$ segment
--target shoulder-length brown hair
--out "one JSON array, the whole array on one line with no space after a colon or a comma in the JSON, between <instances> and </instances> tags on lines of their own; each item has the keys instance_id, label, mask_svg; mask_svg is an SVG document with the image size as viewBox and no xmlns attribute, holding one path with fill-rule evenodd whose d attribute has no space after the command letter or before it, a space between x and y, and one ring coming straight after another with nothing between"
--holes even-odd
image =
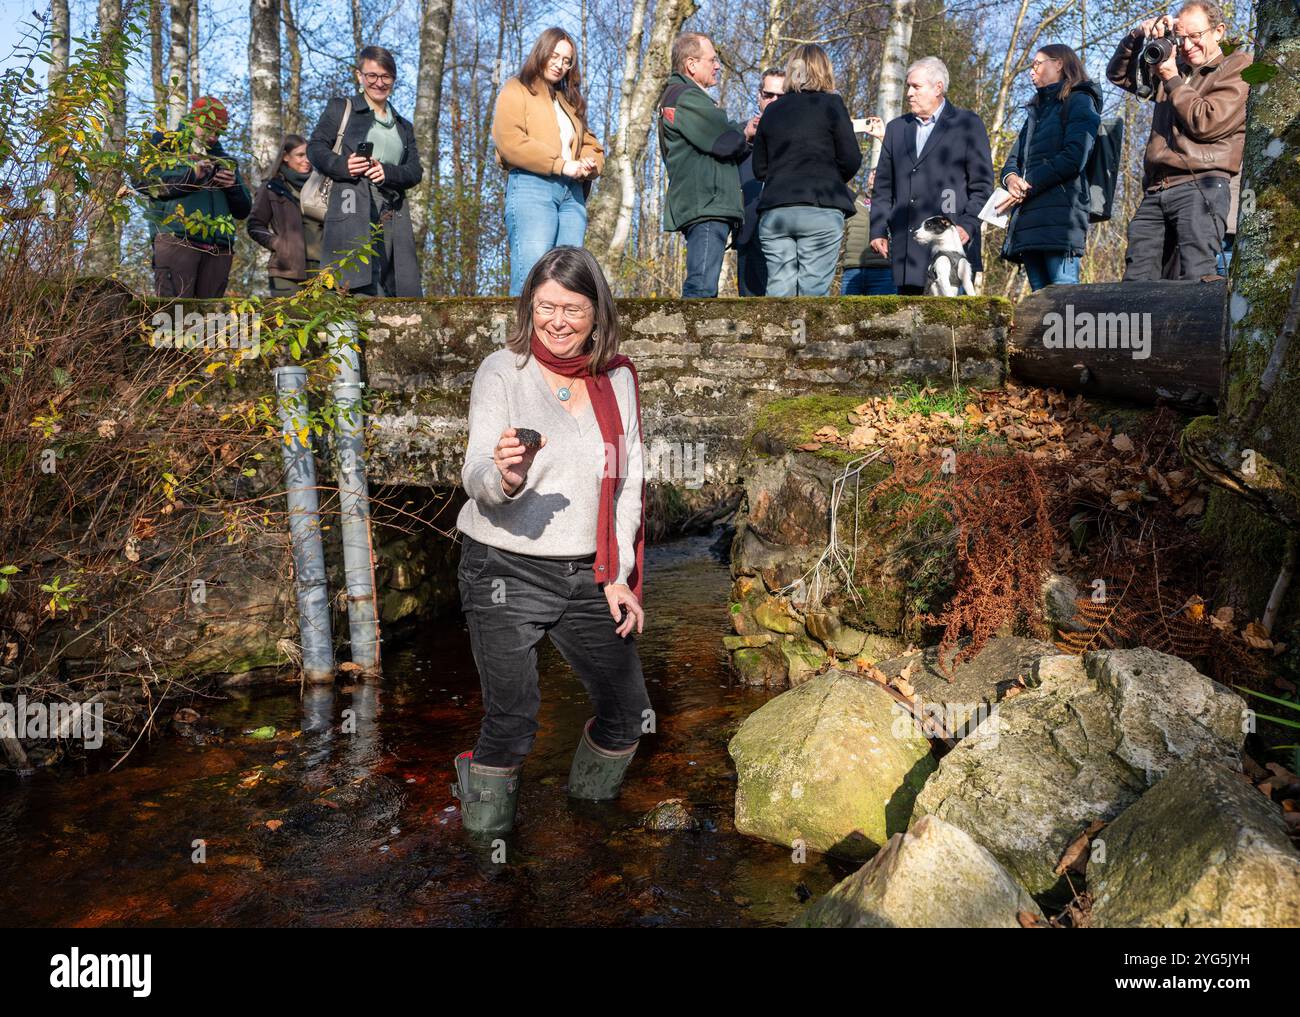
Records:
<instances>
[{"instance_id":1,"label":"shoulder-length brown hair","mask_svg":"<svg viewBox=\"0 0 1300 1017\"><path fill-rule=\"evenodd\" d=\"M583 247L561 246L549 251L533 266L517 299L515 328L507 341L508 348L526 360L530 353L533 330L533 305L536 290L546 281L553 281L562 287L587 298L594 308L594 327L588 346L590 353L589 372L593 374L603 371L611 358L618 353L620 335L617 309L611 291L600 267L593 255Z\"/></svg>"},{"instance_id":2,"label":"shoulder-length brown hair","mask_svg":"<svg viewBox=\"0 0 1300 1017\"><path fill-rule=\"evenodd\" d=\"M832 64L825 50L814 44L802 44L795 47L789 56L785 70L785 88L787 92L802 92L807 91L834 92L836 88Z\"/></svg>"},{"instance_id":3,"label":"shoulder-length brown hair","mask_svg":"<svg viewBox=\"0 0 1300 1017\"><path fill-rule=\"evenodd\" d=\"M1063 102L1067 99L1073 88L1088 79L1087 73L1081 60L1072 48L1063 44L1049 44L1039 48L1036 52L1048 58L1060 61L1062 65L1062 84L1058 98Z\"/></svg>"},{"instance_id":4,"label":"shoulder-length brown hair","mask_svg":"<svg viewBox=\"0 0 1300 1017\"><path fill-rule=\"evenodd\" d=\"M561 41L567 41L573 50L574 57L572 65L560 80L557 87L567 100L585 130L588 104L582 93L578 46L574 39L562 28L552 27L544 30L538 38L518 75L519 80L532 92L536 94L535 83L541 81L546 84L543 71L555 49Z\"/></svg>"}]
</instances>

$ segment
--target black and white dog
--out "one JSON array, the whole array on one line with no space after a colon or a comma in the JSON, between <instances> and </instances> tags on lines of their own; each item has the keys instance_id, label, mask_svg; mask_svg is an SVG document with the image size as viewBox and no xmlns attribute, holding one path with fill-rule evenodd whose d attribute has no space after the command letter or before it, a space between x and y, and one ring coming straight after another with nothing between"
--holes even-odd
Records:
<instances>
[{"instance_id":1,"label":"black and white dog","mask_svg":"<svg viewBox=\"0 0 1300 1017\"><path fill-rule=\"evenodd\" d=\"M939 215L927 218L913 233L918 242L930 247L930 259L927 273L928 279L925 289L925 295L958 296L964 291L967 295L977 295L970 264L956 226L947 216Z\"/></svg>"}]
</instances>

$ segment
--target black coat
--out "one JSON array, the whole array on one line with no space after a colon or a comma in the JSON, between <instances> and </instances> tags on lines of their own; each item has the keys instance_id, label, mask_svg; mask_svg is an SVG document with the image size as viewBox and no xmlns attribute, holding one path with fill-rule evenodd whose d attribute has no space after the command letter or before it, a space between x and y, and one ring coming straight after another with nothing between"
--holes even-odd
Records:
<instances>
[{"instance_id":1,"label":"black coat","mask_svg":"<svg viewBox=\"0 0 1300 1017\"><path fill-rule=\"evenodd\" d=\"M999 182L1014 172L1032 186L1028 197L1014 212L1004 257L1017 262L1022 251L1045 251L1083 254L1087 236L1089 200L1083 170L1098 134L1102 98L1100 88L1090 80L1075 86L1063 105L1059 97L1061 82L1038 89L1034 100L1027 104L1028 116L999 174ZM1035 123L1025 152L1030 119Z\"/></svg>"},{"instance_id":2,"label":"black coat","mask_svg":"<svg viewBox=\"0 0 1300 1017\"><path fill-rule=\"evenodd\" d=\"M993 190L993 171L987 130L978 115L946 102L918 160L915 155L918 118L910 113L888 122L872 191L871 238L888 236L896 286L924 287L927 281L928 249L914 238L911 232L930 216L945 215L970 234L966 252L974 272L982 269L979 214Z\"/></svg>"},{"instance_id":3,"label":"black coat","mask_svg":"<svg viewBox=\"0 0 1300 1017\"><path fill-rule=\"evenodd\" d=\"M370 188L366 179L347 175L347 157L366 139L375 117L363 93L350 98L331 99L310 137L307 152L312 166L333 180L322 240L322 265L336 261L342 253L355 249L370 236ZM384 225L392 245L396 296L421 296L420 272L405 192L420 182L423 174L411 123L391 109L403 144L402 160L396 165L384 163L385 181L380 190L393 217ZM336 272L339 282L353 289L371 283L371 266L353 258L353 264ZM340 155L332 151L346 102L352 102L352 112L344 134ZM353 192L345 211L345 192Z\"/></svg>"},{"instance_id":4,"label":"black coat","mask_svg":"<svg viewBox=\"0 0 1300 1017\"><path fill-rule=\"evenodd\" d=\"M761 116L753 142L753 175L764 183L756 209L760 215L768 209L785 206L815 206L840 209L847 218L855 213L853 194L845 184L857 173L862 161L862 153L854 133L851 119L842 99L836 92L788 92L770 103Z\"/></svg>"}]
</instances>

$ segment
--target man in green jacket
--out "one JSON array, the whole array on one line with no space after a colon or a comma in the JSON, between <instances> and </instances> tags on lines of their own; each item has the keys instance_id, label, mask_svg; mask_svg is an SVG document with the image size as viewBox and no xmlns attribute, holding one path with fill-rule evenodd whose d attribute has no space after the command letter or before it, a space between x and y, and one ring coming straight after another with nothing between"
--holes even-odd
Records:
<instances>
[{"instance_id":1,"label":"man in green jacket","mask_svg":"<svg viewBox=\"0 0 1300 1017\"><path fill-rule=\"evenodd\" d=\"M660 151L669 175L664 230L684 233L687 250L687 267L682 297L716 297L723 256L733 230L745 219L738 164L747 157L757 125L757 115L745 123L731 121L703 89L716 85L721 64L711 40L701 33L686 32L675 40L672 51L673 71L657 103Z\"/></svg>"},{"instance_id":2,"label":"man in green jacket","mask_svg":"<svg viewBox=\"0 0 1300 1017\"><path fill-rule=\"evenodd\" d=\"M149 164L135 183L137 190L148 198L145 213L152 244L156 295L163 297L214 298L224 296L232 266L235 220L246 220L251 210L251 196L241 177L237 163L222 148L218 139L228 124L228 112L220 100L205 96L196 100L186 121L193 125L191 150L181 155L176 145L188 132L153 134L146 159Z\"/></svg>"}]
</instances>

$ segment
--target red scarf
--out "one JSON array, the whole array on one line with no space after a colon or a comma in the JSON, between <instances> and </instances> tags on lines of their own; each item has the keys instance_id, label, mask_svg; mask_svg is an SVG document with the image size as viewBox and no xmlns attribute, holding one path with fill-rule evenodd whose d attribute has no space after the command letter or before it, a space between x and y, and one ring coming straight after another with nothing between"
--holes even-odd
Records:
<instances>
[{"instance_id":1,"label":"red scarf","mask_svg":"<svg viewBox=\"0 0 1300 1017\"><path fill-rule=\"evenodd\" d=\"M531 352L543 366L564 378L584 378L606 450L606 463L600 481L596 544L595 573L598 582L612 582L619 572L619 557L615 519L615 496L619 478L620 451L623 445L624 431L615 394L608 373L619 367L627 367L633 375L638 423L640 427L641 413L637 372L631 360L623 354L612 356L600 373L590 374L590 354L562 357L555 355L534 332L531 341ZM641 517L634 541L636 562L628 577L628 585L640 603L642 598L645 504L645 482L642 478Z\"/></svg>"}]
</instances>

